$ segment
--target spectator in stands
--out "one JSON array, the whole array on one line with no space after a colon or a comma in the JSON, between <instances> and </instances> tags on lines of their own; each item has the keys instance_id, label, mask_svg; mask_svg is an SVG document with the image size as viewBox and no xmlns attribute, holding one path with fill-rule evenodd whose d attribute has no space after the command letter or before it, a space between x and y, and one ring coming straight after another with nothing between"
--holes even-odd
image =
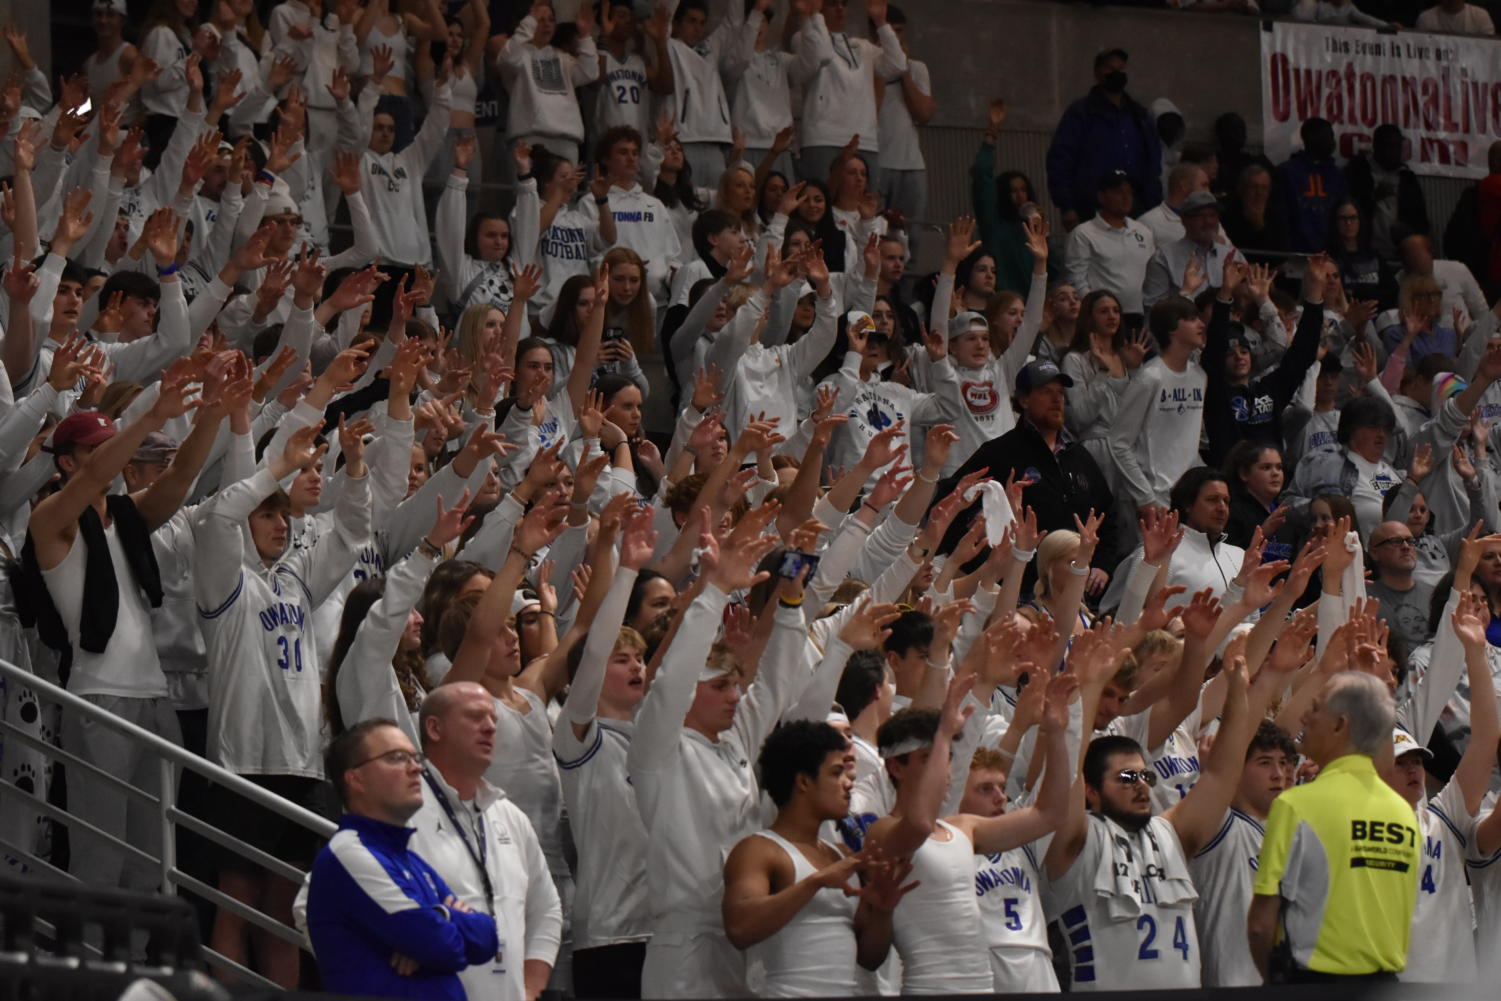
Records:
<instances>
[{"instance_id":1,"label":"spectator in stands","mask_svg":"<svg viewBox=\"0 0 1501 1001\"><path fill-rule=\"evenodd\" d=\"M667 8L659 6L653 10L651 16L638 24L630 0L606 0L601 6L600 68L599 85L593 120L594 134L602 134L617 126L629 126L644 136L650 130L653 95L665 96L673 93L671 56L669 48Z\"/></svg>"},{"instance_id":2,"label":"spectator in stands","mask_svg":"<svg viewBox=\"0 0 1501 1001\"><path fill-rule=\"evenodd\" d=\"M1371 247L1383 262L1396 264L1401 238L1414 234L1428 235L1430 226L1425 200L1416 176L1403 160L1405 138L1399 126L1388 123L1374 129L1371 149L1352 158L1345 167L1350 194L1367 222Z\"/></svg>"},{"instance_id":3,"label":"spectator in stands","mask_svg":"<svg viewBox=\"0 0 1501 1001\"><path fill-rule=\"evenodd\" d=\"M1300 461L1294 474L1292 492L1300 498L1310 499L1326 493L1350 497L1361 526L1369 526L1361 533L1364 541L1371 529L1382 522L1382 499L1403 477L1383 458L1388 440L1397 425L1392 408L1383 398L1359 397L1341 408L1337 433L1337 448L1307 453Z\"/></svg>"},{"instance_id":4,"label":"spectator in stands","mask_svg":"<svg viewBox=\"0 0 1501 1001\"><path fill-rule=\"evenodd\" d=\"M1165 97L1158 97L1151 102L1149 110L1162 150L1160 169L1160 177L1165 191L1170 173L1180 162L1181 151L1186 135L1186 125L1182 113L1174 102Z\"/></svg>"},{"instance_id":5,"label":"spectator in stands","mask_svg":"<svg viewBox=\"0 0 1501 1001\"><path fill-rule=\"evenodd\" d=\"M1388 521L1380 524L1372 531L1368 551L1376 572L1375 579L1366 584L1367 595L1380 601L1380 616L1389 623L1394 634L1402 640L1406 650L1411 651L1432 637L1428 625L1434 586L1417 581L1414 574L1418 561L1415 537L1408 525L1402 522Z\"/></svg>"},{"instance_id":6,"label":"spectator in stands","mask_svg":"<svg viewBox=\"0 0 1501 1001\"><path fill-rule=\"evenodd\" d=\"M577 6L578 52L575 56L552 45L557 28L556 15L549 0L537 0L505 44L495 63L510 98L506 133L512 144L543 145L551 152L567 160L577 162L584 137L583 119L575 89L596 81L601 67L594 37L594 4L584 3Z\"/></svg>"},{"instance_id":7,"label":"spectator in stands","mask_svg":"<svg viewBox=\"0 0 1501 1001\"><path fill-rule=\"evenodd\" d=\"M1139 318L1143 311L1142 292L1148 268L1157 249L1151 230L1129 216L1133 195L1133 180L1124 170L1109 170L1098 178L1098 213L1075 227L1068 237L1066 279L1082 296L1096 290L1110 291L1119 298L1121 308L1128 316ZM1130 326L1139 326L1139 319Z\"/></svg>"},{"instance_id":8,"label":"spectator in stands","mask_svg":"<svg viewBox=\"0 0 1501 1001\"><path fill-rule=\"evenodd\" d=\"M424 806L423 757L393 721L373 718L356 724L329 744L326 769L345 809L339 832L319 853L308 881L307 928L326 990L380 997L411 996L460 1001L467 995L457 974L471 965L492 963L501 948L493 916L475 912L451 891L441 876L410 845L417 830L407 825Z\"/></svg>"},{"instance_id":9,"label":"spectator in stands","mask_svg":"<svg viewBox=\"0 0 1501 1001\"><path fill-rule=\"evenodd\" d=\"M1140 368L1121 402L1118 418L1109 435L1110 451L1121 474L1117 496L1130 513L1144 516L1148 510L1167 505L1169 491L1186 470L1201 463L1198 450L1203 419L1205 372L1191 359L1204 345L1205 323L1191 302L1173 295L1153 306L1148 323L1159 354Z\"/></svg>"},{"instance_id":10,"label":"spectator in stands","mask_svg":"<svg viewBox=\"0 0 1501 1001\"><path fill-rule=\"evenodd\" d=\"M1161 145L1148 111L1126 92L1128 55L1123 49L1113 48L1100 52L1094 59L1095 86L1085 95L1068 106L1055 129L1047 155L1048 189L1069 230L1095 214L1099 179L1113 171L1121 171L1134 186L1134 212L1154 207L1161 199Z\"/></svg>"},{"instance_id":11,"label":"spectator in stands","mask_svg":"<svg viewBox=\"0 0 1501 1001\"><path fill-rule=\"evenodd\" d=\"M1432 241L1426 236L1415 234L1402 239L1400 247L1402 269L1395 275L1398 282L1404 282L1409 275L1430 276L1437 282L1442 293L1442 300L1438 313L1441 318L1451 319L1457 311L1462 315L1461 323L1473 324L1485 315L1489 306L1476 280L1467 266L1458 261L1434 258Z\"/></svg>"},{"instance_id":12,"label":"spectator in stands","mask_svg":"<svg viewBox=\"0 0 1501 1001\"><path fill-rule=\"evenodd\" d=\"M1288 249L1288 235L1285 222L1272 198L1273 180L1270 168L1250 161L1242 170L1234 190L1223 209L1222 227L1231 243L1238 248L1252 261L1269 261L1275 264L1280 263L1280 255ZM1258 251L1267 252L1264 257Z\"/></svg>"},{"instance_id":13,"label":"spectator in stands","mask_svg":"<svg viewBox=\"0 0 1501 1001\"><path fill-rule=\"evenodd\" d=\"M1486 8L1458 0L1441 0L1438 4L1421 12L1416 19L1415 27L1418 31L1490 36L1495 34L1492 18Z\"/></svg>"},{"instance_id":14,"label":"spectator in stands","mask_svg":"<svg viewBox=\"0 0 1501 1001\"><path fill-rule=\"evenodd\" d=\"M755 30L754 46L747 48L743 43L730 47L726 54L725 77L736 82L731 107L731 122L744 139L746 161L779 174L785 184L794 173L791 151L794 135L791 81L795 56L783 48L771 33L771 25L776 13L772 0L758 0L747 13L747 31Z\"/></svg>"},{"instance_id":15,"label":"spectator in stands","mask_svg":"<svg viewBox=\"0 0 1501 1001\"><path fill-rule=\"evenodd\" d=\"M1207 190L1198 190L1189 195L1182 204L1180 217L1186 233L1182 239L1166 244L1159 244L1147 267L1142 294L1143 305L1149 309L1163 298L1176 294L1191 298L1203 288L1217 288L1223 285L1223 267L1236 256L1236 250L1224 240L1220 228L1218 203Z\"/></svg>"},{"instance_id":16,"label":"spectator in stands","mask_svg":"<svg viewBox=\"0 0 1501 1001\"><path fill-rule=\"evenodd\" d=\"M1345 177L1335 162L1335 137L1332 125L1321 117L1304 120L1300 130L1303 147L1277 168L1275 176L1288 221L1293 251L1313 253L1325 251L1328 244L1329 220L1335 206L1346 199L1348 187Z\"/></svg>"},{"instance_id":17,"label":"spectator in stands","mask_svg":"<svg viewBox=\"0 0 1501 1001\"><path fill-rule=\"evenodd\" d=\"M1296 553L1293 543L1300 532L1284 518L1286 511L1280 512L1286 476L1281 451L1277 446L1242 439L1227 453L1223 468L1230 485L1229 517L1224 530L1227 543L1245 549L1249 548L1258 529L1263 531L1266 545L1263 555L1264 562L1282 559L1291 560Z\"/></svg>"},{"instance_id":18,"label":"spectator in stands","mask_svg":"<svg viewBox=\"0 0 1501 1001\"><path fill-rule=\"evenodd\" d=\"M1183 238L1184 228L1179 214L1185 200L1195 191L1209 191L1209 180L1204 170L1199 165L1179 163L1168 172L1165 198L1161 203L1140 216L1139 221L1152 231L1155 244L1160 248Z\"/></svg>"},{"instance_id":19,"label":"spectator in stands","mask_svg":"<svg viewBox=\"0 0 1501 1001\"><path fill-rule=\"evenodd\" d=\"M742 5L732 4L727 7L725 17L712 32L708 29L709 12L705 0L683 0L673 13L673 36L669 46L672 61L674 125L695 183L711 190L716 187L726 166L725 155L732 141L730 110L721 75L722 70L731 50L744 44L739 35L757 30L754 22L747 28Z\"/></svg>"},{"instance_id":20,"label":"spectator in stands","mask_svg":"<svg viewBox=\"0 0 1501 1001\"><path fill-rule=\"evenodd\" d=\"M1354 0L1298 0L1292 11L1292 16L1297 20L1325 24L1347 25L1376 28L1388 28L1388 22L1360 11L1355 5Z\"/></svg>"},{"instance_id":21,"label":"spectator in stands","mask_svg":"<svg viewBox=\"0 0 1501 1001\"><path fill-rule=\"evenodd\" d=\"M1390 268L1384 267L1381 260L1371 248L1361 209L1353 200L1347 199L1336 205L1331 218L1332 222L1329 244L1329 253L1338 266L1341 284L1347 296L1356 300L1374 300L1384 308L1395 303L1397 290Z\"/></svg>"},{"instance_id":22,"label":"spectator in stands","mask_svg":"<svg viewBox=\"0 0 1501 1001\"><path fill-rule=\"evenodd\" d=\"M1089 451L1065 428L1066 390L1074 388L1074 381L1050 362L1036 361L1025 366L1017 375L1014 398L1021 417L1012 429L981 446L955 473L954 484L974 471L983 471L996 481L1025 480L1023 502L1038 513L1038 528L1044 531L1069 530L1093 511L1109 511L1114 500L1107 479ZM1103 526L1085 592L1094 597L1103 592L1117 558L1113 534L1108 522ZM956 522L963 523L968 520L962 511Z\"/></svg>"},{"instance_id":23,"label":"spectator in stands","mask_svg":"<svg viewBox=\"0 0 1501 1001\"><path fill-rule=\"evenodd\" d=\"M1004 100L994 97L989 104L985 134L970 169L971 199L976 220L985 248L997 263L997 289L1023 295L1030 286L1033 257L1027 249L1025 217L1037 210L1036 197L1031 181L1025 174L1014 170L996 171L996 153L1000 130L1006 118L1007 108Z\"/></svg>"},{"instance_id":24,"label":"spectator in stands","mask_svg":"<svg viewBox=\"0 0 1501 1001\"><path fill-rule=\"evenodd\" d=\"M1217 163L1217 185L1212 187L1219 194L1219 188L1223 187L1228 195L1239 184L1247 166L1260 165L1270 173L1273 167L1270 161L1260 153L1248 153L1245 148L1247 140L1247 128L1244 118L1238 113L1231 111L1220 115L1214 122L1214 151Z\"/></svg>"},{"instance_id":25,"label":"spectator in stands","mask_svg":"<svg viewBox=\"0 0 1501 1001\"><path fill-rule=\"evenodd\" d=\"M1279 417L1304 383L1307 371L1316 361L1322 327L1323 296L1327 273L1335 267L1332 261L1323 256L1310 259L1304 270L1302 315L1291 345L1274 370L1259 378L1254 378L1252 355L1241 324L1231 319L1236 293L1248 276L1248 266L1240 260L1227 261L1212 312L1201 362L1208 377L1204 421L1209 439L1208 462L1220 465L1237 442L1245 440L1271 446L1280 445Z\"/></svg>"},{"instance_id":26,"label":"spectator in stands","mask_svg":"<svg viewBox=\"0 0 1501 1001\"><path fill-rule=\"evenodd\" d=\"M917 128L931 121L937 109L926 63L912 57L906 40L907 20L905 13L891 5L887 16L891 29L899 39L906 61L906 68L899 74L883 78L884 89L879 112L880 170L876 189L882 197L885 209L901 213L908 221L926 220L928 179Z\"/></svg>"},{"instance_id":27,"label":"spectator in stands","mask_svg":"<svg viewBox=\"0 0 1501 1001\"><path fill-rule=\"evenodd\" d=\"M677 234L666 208L658 198L644 191L640 183L640 159L643 142L641 134L630 126L620 126L607 131L594 142L600 170L610 185L609 206L597 206L597 212L610 211L614 214L616 234L615 247L634 250L647 265L645 289L660 308L668 302L668 281L673 264L683 255Z\"/></svg>"},{"instance_id":28,"label":"spectator in stands","mask_svg":"<svg viewBox=\"0 0 1501 1001\"><path fill-rule=\"evenodd\" d=\"M798 58L793 71L803 88L802 145L797 169L802 180L828 180L837 157L853 137L872 177L880 177L879 126L875 83L905 74L908 64L901 42L887 20L887 0L868 0L866 10L877 41L851 37L846 31L847 0L799 0L793 10L803 21L792 41L792 50Z\"/></svg>"}]
</instances>

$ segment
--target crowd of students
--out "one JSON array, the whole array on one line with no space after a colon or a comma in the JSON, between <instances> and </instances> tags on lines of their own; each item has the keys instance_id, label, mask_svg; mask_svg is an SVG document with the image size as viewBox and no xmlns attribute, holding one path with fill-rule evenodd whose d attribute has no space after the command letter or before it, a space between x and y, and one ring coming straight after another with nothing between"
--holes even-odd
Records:
<instances>
[{"instance_id":1,"label":"crowd of students","mask_svg":"<svg viewBox=\"0 0 1501 1001\"><path fill-rule=\"evenodd\" d=\"M137 45L127 41L125 0L96 0L97 52L53 93L17 27L3 34L26 75L0 90L4 333L0 387L0 656L298 805L344 819L331 843L246 797L183 779L182 808L313 874L302 888L253 861L184 836L181 865L232 898L305 928L327 988L386 996L698 998L1237 986L1332 972L1469 982L1501 970L1494 672L1501 663L1501 454L1490 424L1501 406L1501 319L1464 263L1437 260L1398 132L1343 167L1317 119L1288 165L1260 162L1228 115L1212 148L1183 144L1176 109L1131 99L1122 50L1096 58L1097 86L1060 121L1047 162L1056 235L1025 176L996 161L1006 104L994 101L973 174L975 214L950 223L936 275L910 275L910 225L928 212L918 129L936 105L898 8L873 0L857 25L842 0L731 0L716 24L703 2L581 4L571 27L544 1L498 36L485 3L156 0ZM1407 912L1369 957L1272 948L1305 921L1312 887L1277 797L1348 754L1370 756L1411 809L1424 849L1382 892ZM159 853L157 809L106 778L154 789L160 765L138 741L9 685L6 718L67 750L68 837L12 795L0 824L19 865L51 860L87 882L151 889L161 872L98 833ZM209 945L287 988L303 981L298 947L219 907ZM62 783L43 755L10 741L0 762L8 784L43 797ZM480 193L481 160L502 149L516 186L509 212ZM478 93L508 96L503 146L481 149ZM347 214L353 241L334 252L330 225Z\"/></svg>"}]
</instances>

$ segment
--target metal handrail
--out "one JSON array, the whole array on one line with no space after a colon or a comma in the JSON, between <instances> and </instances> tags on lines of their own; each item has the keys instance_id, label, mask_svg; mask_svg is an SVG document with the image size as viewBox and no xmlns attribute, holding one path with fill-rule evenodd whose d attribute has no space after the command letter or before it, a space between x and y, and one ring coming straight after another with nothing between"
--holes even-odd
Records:
<instances>
[{"instance_id":1,"label":"metal handrail","mask_svg":"<svg viewBox=\"0 0 1501 1001\"><path fill-rule=\"evenodd\" d=\"M62 749L37 739L11 722L0 718L0 735L105 781L134 799L154 808L161 825L161 856L157 858L8 781L0 780L5 793L51 819L108 841L128 855L159 866L161 893L189 892L233 912L252 925L305 949L308 943L296 929L230 897L178 868L176 857L176 827L186 828L285 879L301 880L303 871L176 807L178 768L184 768L328 839L336 831L336 824L93 704L13 664L0 659L0 680L30 689L40 701L49 702L86 717L144 746L160 760L157 795L139 788ZM210 964L263 987L276 987L269 980L205 946L203 952ZM11 844L0 837L0 842L19 859L50 875L77 879L30 852L26 845Z\"/></svg>"}]
</instances>

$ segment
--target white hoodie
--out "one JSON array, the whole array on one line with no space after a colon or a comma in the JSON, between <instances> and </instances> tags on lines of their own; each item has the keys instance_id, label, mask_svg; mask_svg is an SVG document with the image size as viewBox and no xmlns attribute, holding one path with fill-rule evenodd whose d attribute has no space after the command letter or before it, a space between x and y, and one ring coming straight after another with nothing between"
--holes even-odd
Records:
<instances>
[{"instance_id":1,"label":"white hoodie","mask_svg":"<svg viewBox=\"0 0 1501 1001\"><path fill-rule=\"evenodd\" d=\"M886 80L907 70L907 59L891 26L883 24L877 33L880 45L842 33L832 36L822 14L815 14L807 20L792 41L797 61L794 69L804 89L802 145L842 147L856 133L860 136L859 149L869 152L879 152L878 115L874 88L877 73Z\"/></svg>"},{"instance_id":2,"label":"white hoodie","mask_svg":"<svg viewBox=\"0 0 1501 1001\"><path fill-rule=\"evenodd\" d=\"M510 97L507 130L509 136L555 136L580 144L584 136L583 120L574 88L595 82L599 74L599 60L594 38L588 34L580 35L577 59L549 45L538 48L530 43L536 29L536 19L529 15L522 20L496 60L496 65Z\"/></svg>"}]
</instances>

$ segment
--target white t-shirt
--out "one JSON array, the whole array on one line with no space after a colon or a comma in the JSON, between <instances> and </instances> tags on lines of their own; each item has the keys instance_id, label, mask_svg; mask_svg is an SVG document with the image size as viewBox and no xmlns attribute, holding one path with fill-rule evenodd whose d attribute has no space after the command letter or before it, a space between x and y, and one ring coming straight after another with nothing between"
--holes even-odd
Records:
<instances>
[{"instance_id":1,"label":"white t-shirt","mask_svg":"<svg viewBox=\"0 0 1501 1001\"><path fill-rule=\"evenodd\" d=\"M1354 506L1363 537L1362 542L1367 542L1372 529L1383 521L1382 502L1387 492L1397 486L1400 481L1390 466L1383 462L1369 462L1350 450L1347 455L1356 468L1357 475L1350 498Z\"/></svg>"},{"instance_id":2,"label":"white t-shirt","mask_svg":"<svg viewBox=\"0 0 1501 1001\"><path fill-rule=\"evenodd\" d=\"M1205 372L1191 361L1182 372L1172 370L1159 355L1144 364L1133 378L1121 403L1118 420L1108 441L1121 471L1121 489L1116 492L1138 506L1149 501L1165 506L1172 486L1186 470L1201 463L1199 450L1204 404Z\"/></svg>"},{"instance_id":3,"label":"white t-shirt","mask_svg":"<svg viewBox=\"0 0 1501 1001\"><path fill-rule=\"evenodd\" d=\"M878 132L880 139L881 169L924 170L925 166L916 125L907 106L901 76L897 75L886 79L886 88L878 113ZM931 86L928 69L924 62L908 58L908 68L915 86L924 94L931 95Z\"/></svg>"}]
</instances>

